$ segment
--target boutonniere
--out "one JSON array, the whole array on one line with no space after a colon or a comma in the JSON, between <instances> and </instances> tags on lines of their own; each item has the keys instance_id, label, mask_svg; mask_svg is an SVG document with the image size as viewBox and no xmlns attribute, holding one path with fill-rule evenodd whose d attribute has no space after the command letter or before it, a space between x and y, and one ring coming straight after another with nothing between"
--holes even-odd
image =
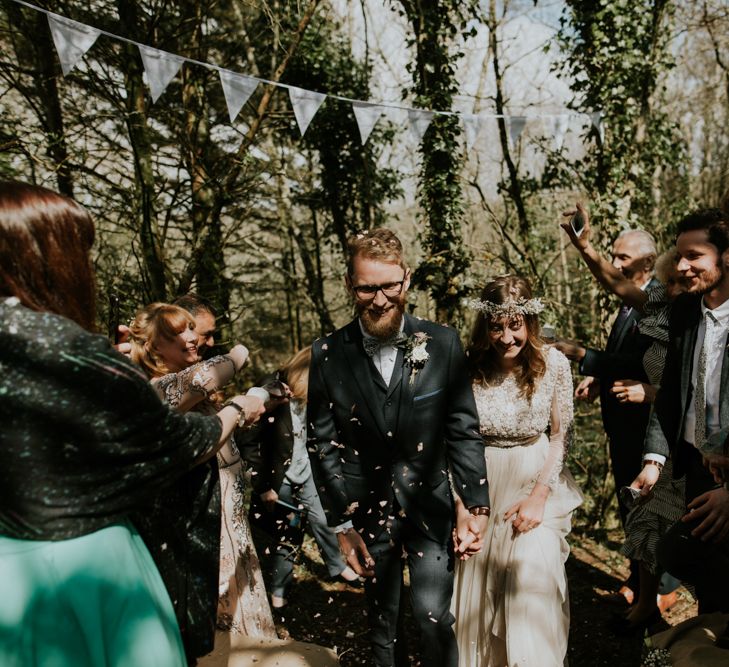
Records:
<instances>
[{"instance_id":1,"label":"boutonniere","mask_svg":"<svg viewBox=\"0 0 729 667\"><path fill-rule=\"evenodd\" d=\"M411 369L411 371L409 383L412 385L418 372L423 368L430 356L426 348L428 342L432 337L423 332L417 332L408 338L405 344L405 362Z\"/></svg>"}]
</instances>

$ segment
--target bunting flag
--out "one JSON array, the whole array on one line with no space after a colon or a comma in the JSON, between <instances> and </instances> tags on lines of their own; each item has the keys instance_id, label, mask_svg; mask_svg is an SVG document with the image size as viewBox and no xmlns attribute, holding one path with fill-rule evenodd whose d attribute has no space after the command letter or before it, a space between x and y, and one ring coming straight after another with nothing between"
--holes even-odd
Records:
<instances>
[{"instance_id":1,"label":"bunting flag","mask_svg":"<svg viewBox=\"0 0 729 667\"><path fill-rule=\"evenodd\" d=\"M474 145L483 127L482 123L482 119L479 115L463 114L461 119L464 130L466 146L467 150L470 151Z\"/></svg>"},{"instance_id":2,"label":"bunting flag","mask_svg":"<svg viewBox=\"0 0 729 667\"><path fill-rule=\"evenodd\" d=\"M397 125L408 124L412 137L420 144L435 115L459 116L464 129L466 146L470 151L476 142L486 119L500 117L507 123L511 144L516 146L529 118L552 118L551 122L545 121L558 150L562 148L570 117L587 115L604 142L604 120L600 110L590 114L569 113L554 115L511 116L488 114L478 115L410 108L398 103L375 102L353 99L334 94L329 95L259 78L251 77L224 69L212 64L186 58L145 45L113 33L98 29L53 13L23 0L12 0L19 4L47 15L50 29L64 75L68 74L102 34L116 40L137 46L140 52L153 103L157 101L185 62L218 71L232 124L260 82L288 90L295 115L302 137L324 100L329 97L351 104L358 126L362 144L366 144L381 115Z\"/></svg>"},{"instance_id":3,"label":"bunting flag","mask_svg":"<svg viewBox=\"0 0 729 667\"><path fill-rule=\"evenodd\" d=\"M47 17L52 38L59 58L63 74L66 77L69 73L95 42L101 32L94 28L48 12Z\"/></svg>"},{"instance_id":4,"label":"bunting flag","mask_svg":"<svg viewBox=\"0 0 729 667\"><path fill-rule=\"evenodd\" d=\"M379 119L383 113L384 109L380 106L367 103L357 102L353 102L352 107L360 133L361 141L362 145L366 144L369 137Z\"/></svg>"},{"instance_id":5,"label":"bunting flag","mask_svg":"<svg viewBox=\"0 0 729 667\"><path fill-rule=\"evenodd\" d=\"M418 109L408 109L407 112L410 131L417 144L420 144L434 116L434 112Z\"/></svg>"},{"instance_id":6,"label":"bunting flag","mask_svg":"<svg viewBox=\"0 0 729 667\"><path fill-rule=\"evenodd\" d=\"M220 70L219 74L228 110L231 124L232 124L242 108L258 86L258 80L248 77L236 74L227 70Z\"/></svg>"},{"instance_id":7,"label":"bunting flag","mask_svg":"<svg viewBox=\"0 0 729 667\"><path fill-rule=\"evenodd\" d=\"M569 124L569 116L565 114L558 114L550 118L547 129L552 136L554 148L557 152L561 151L563 147L566 134Z\"/></svg>"},{"instance_id":8,"label":"bunting flag","mask_svg":"<svg viewBox=\"0 0 729 667\"><path fill-rule=\"evenodd\" d=\"M297 122L302 136L304 135L311 121L326 98L325 94L289 86L289 95Z\"/></svg>"},{"instance_id":9,"label":"bunting flag","mask_svg":"<svg viewBox=\"0 0 729 667\"><path fill-rule=\"evenodd\" d=\"M508 120L508 125L510 141L512 146L516 147L518 141L526 125L527 118L523 116L511 116Z\"/></svg>"},{"instance_id":10,"label":"bunting flag","mask_svg":"<svg viewBox=\"0 0 729 667\"><path fill-rule=\"evenodd\" d=\"M185 59L179 56L140 44L138 46L147 77L153 103L157 101L169 84L179 71L181 66Z\"/></svg>"},{"instance_id":11,"label":"bunting flag","mask_svg":"<svg viewBox=\"0 0 729 667\"><path fill-rule=\"evenodd\" d=\"M592 125L597 131L601 142L604 142L604 126L602 120L602 112L598 111L594 112L590 115Z\"/></svg>"}]
</instances>

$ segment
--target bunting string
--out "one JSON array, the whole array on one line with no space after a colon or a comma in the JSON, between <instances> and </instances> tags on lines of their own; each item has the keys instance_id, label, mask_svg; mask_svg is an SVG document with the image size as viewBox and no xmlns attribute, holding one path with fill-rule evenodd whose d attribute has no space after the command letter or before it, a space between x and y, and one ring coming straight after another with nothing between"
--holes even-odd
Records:
<instances>
[{"instance_id":1,"label":"bunting string","mask_svg":"<svg viewBox=\"0 0 729 667\"><path fill-rule=\"evenodd\" d=\"M218 72L230 119L231 125L260 83L287 90L300 132L303 136L320 107L329 98L350 104L358 126L362 145L366 144L375 126L382 116L394 111L403 112L407 117L411 136L419 144L435 116L457 116L462 124L467 148L471 149L483 127L484 120L504 119L512 146L516 146L528 122L534 119L546 119L556 149L561 150L571 117L587 118L602 139L604 135L604 122L600 111L587 114L568 112L513 115L486 113L470 114L451 111L420 109L398 103L364 101L330 93L323 93L236 72L205 62L163 51L110 32L78 22L22 0L12 0L20 5L47 15L50 30L64 76L68 75L94 44L100 35L136 46L139 50L153 103L159 99L185 63L202 67Z\"/></svg>"}]
</instances>

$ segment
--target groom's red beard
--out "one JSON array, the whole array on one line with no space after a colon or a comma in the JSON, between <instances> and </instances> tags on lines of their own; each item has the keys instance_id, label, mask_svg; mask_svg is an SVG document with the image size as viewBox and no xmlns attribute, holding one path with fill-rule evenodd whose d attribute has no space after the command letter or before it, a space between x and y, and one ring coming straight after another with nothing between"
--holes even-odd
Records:
<instances>
[{"instance_id":1,"label":"groom's red beard","mask_svg":"<svg viewBox=\"0 0 729 667\"><path fill-rule=\"evenodd\" d=\"M379 307L372 304L357 304L356 309L366 333L378 339L383 340L390 338L399 332L405 307L405 300L401 295L396 301L388 300L388 303L383 307Z\"/></svg>"}]
</instances>

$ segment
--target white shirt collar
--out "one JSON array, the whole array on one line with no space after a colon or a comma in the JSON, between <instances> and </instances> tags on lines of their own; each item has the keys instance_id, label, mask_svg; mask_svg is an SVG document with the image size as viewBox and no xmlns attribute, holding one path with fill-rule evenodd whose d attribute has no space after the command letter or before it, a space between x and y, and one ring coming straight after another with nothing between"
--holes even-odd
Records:
<instances>
[{"instance_id":1,"label":"white shirt collar","mask_svg":"<svg viewBox=\"0 0 729 667\"><path fill-rule=\"evenodd\" d=\"M705 304L704 300L702 297L701 306L702 316L705 316L707 312L710 312L713 317L721 326L725 326L729 325L729 298L720 305L713 309L709 309Z\"/></svg>"}]
</instances>

